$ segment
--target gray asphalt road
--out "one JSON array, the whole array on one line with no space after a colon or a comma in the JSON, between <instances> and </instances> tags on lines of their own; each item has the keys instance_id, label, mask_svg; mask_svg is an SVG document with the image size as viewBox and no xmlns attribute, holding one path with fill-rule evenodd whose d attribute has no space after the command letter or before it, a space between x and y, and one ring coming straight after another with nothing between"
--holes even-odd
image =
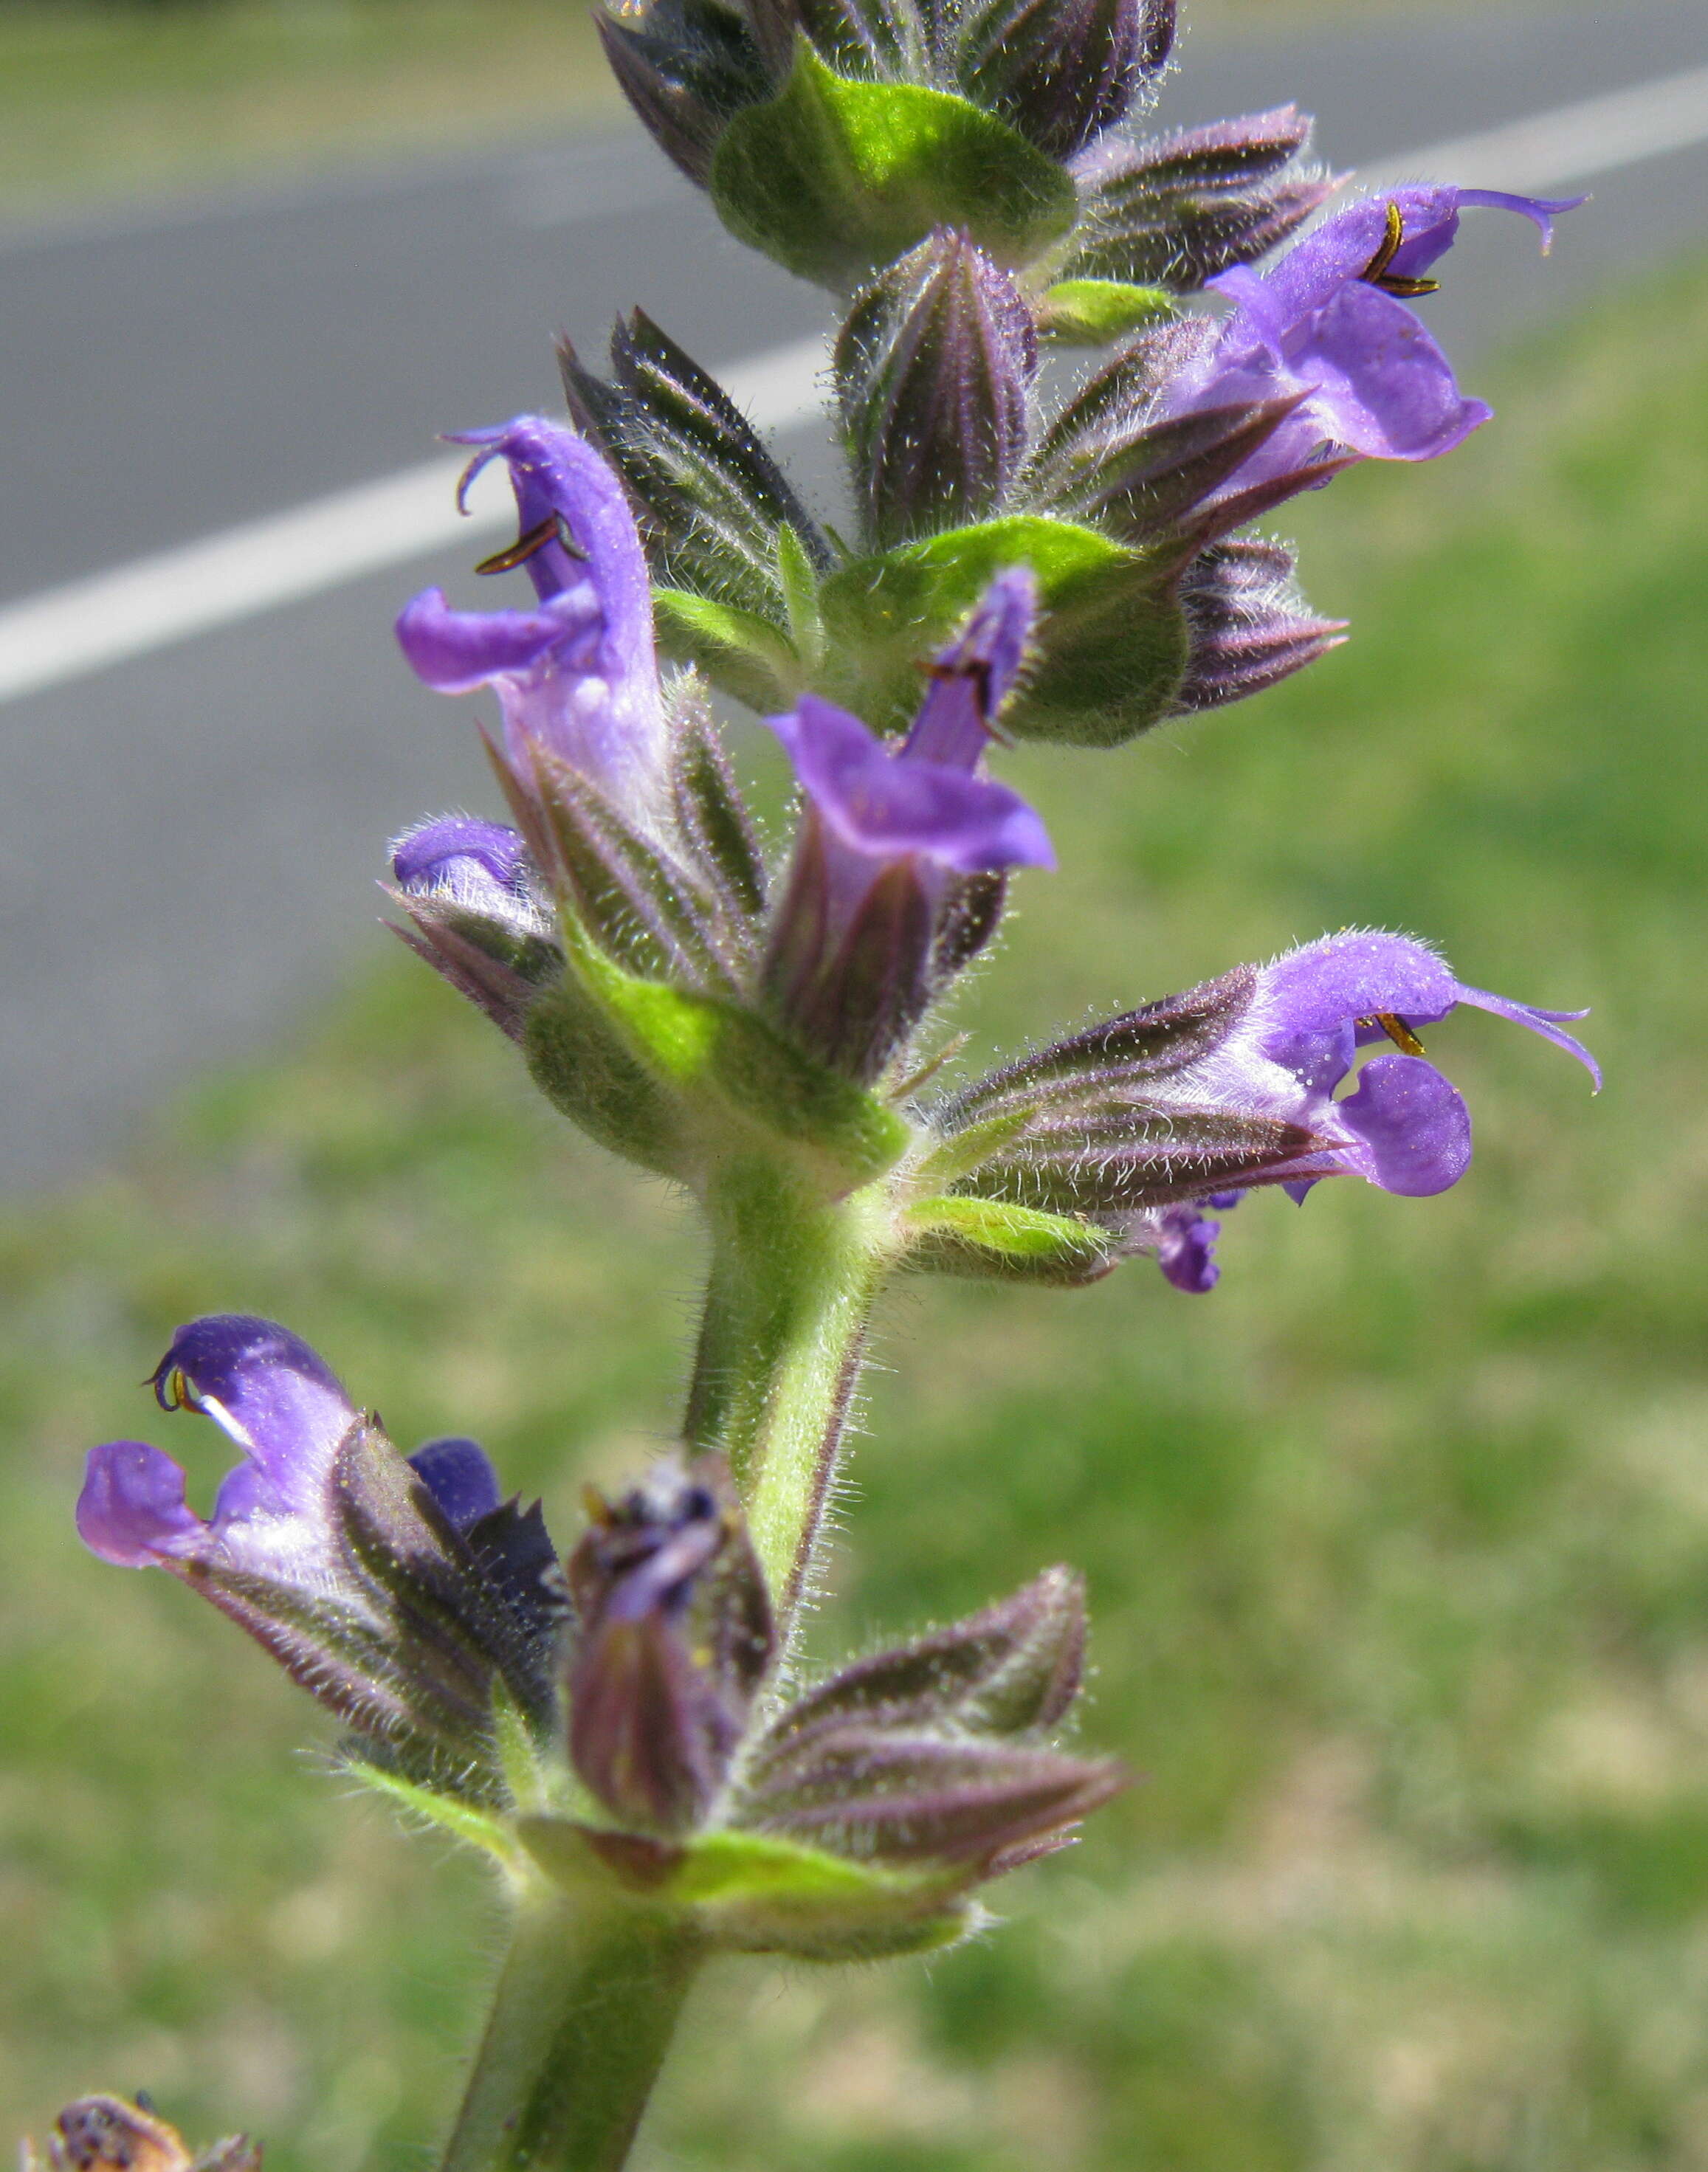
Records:
<instances>
[{"instance_id":1,"label":"gray asphalt road","mask_svg":"<svg viewBox=\"0 0 1708 2172\"><path fill-rule=\"evenodd\" d=\"M536 145L402 171L0 234L0 378L8 395L0 479L12 515L0 537L0 599L19 597L419 461L439 428L488 421L553 397L547 333L558 325L593 349L617 309L638 301L704 360L720 365L818 328L822 298L741 250L636 134L622 129L565 148ZM428 579L466 580L462 567L429 560L22 701L0 712L0 1180L11 1191L73 1175L111 1148L129 1118L186 1074L279 1035L344 969L379 948L371 886L389 833L420 811L490 802L463 707L415 690L393 653L389 624L400 600ZM1172 126L1296 96L1320 115L1322 148L1338 166L1368 162L1708 60L1703 0L1637 0L1576 16L1446 17L1327 37L1228 46L1188 38L1157 121ZM1606 175L1544 267L1508 221L1483 220L1455 253L1432 320L1463 358L1541 311L1572 306L1600 282L1708 237L1708 150L1699 147ZM787 449L827 488L827 457L807 439Z\"/></svg>"}]
</instances>

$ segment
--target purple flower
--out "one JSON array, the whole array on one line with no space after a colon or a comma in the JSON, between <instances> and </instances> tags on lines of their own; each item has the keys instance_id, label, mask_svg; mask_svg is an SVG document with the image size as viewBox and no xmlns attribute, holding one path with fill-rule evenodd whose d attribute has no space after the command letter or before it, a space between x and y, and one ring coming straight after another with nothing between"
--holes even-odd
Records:
<instances>
[{"instance_id":1,"label":"purple flower","mask_svg":"<svg viewBox=\"0 0 1708 2172\"><path fill-rule=\"evenodd\" d=\"M1053 866L1053 856L1040 817L1010 788L978 774L992 720L1017 675L1036 605L1035 583L1028 568L1016 567L996 578L958 641L940 655L913 728L900 748L892 748L850 713L814 696L805 696L795 711L768 720L790 755L814 823L823 835L832 928L844 927L876 880L897 863L911 860L922 886L937 894L958 874L995 873L1016 865Z\"/></svg>"},{"instance_id":2,"label":"purple flower","mask_svg":"<svg viewBox=\"0 0 1708 2172\"><path fill-rule=\"evenodd\" d=\"M1167 390L1161 412L1170 416L1295 395L1301 404L1223 486L1227 497L1307 469L1326 456L1420 460L1452 450L1492 412L1483 402L1463 397L1448 362L1407 303L1436 286L1424 275L1453 244L1462 206L1506 208L1531 218L1549 245L1553 217L1584 200L1541 200L1450 186L1409 186L1352 205L1292 248L1265 274L1240 265L1208 282L1237 304L1213 346Z\"/></svg>"},{"instance_id":3,"label":"purple flower","mask_svg":"<svg viewBox=\"0 0 1708 2172\"><path fill-rule=\"evenodd\" d=\"M827 1060L863 1078L876 1075L943 981L965 963L994 927L1001 875L1012 866L1053 866L1053 856L1041 819L1011 788L978 773L994 720L1021 667L1037 603L1034 579L1023 566L997 576L958 639L936 659L929 690L909 736L898 749L887 745L849 712L810 694L790 713L768 720L793 760L806 804L789 888L774 925L766 977L789 1022Z\"/></svg>"},{"instance_id":4,"label":"purple flower","mask_svg":"<svg viewBox=\"0 0 1708 2172\"><path fill-rule=\"evenodd\" d=\"M499 1508L502 1493L494 1466L478 1443L466 1437L450 1436L428 1441L407 1459L447 1521L461 1534Z\"/></svg>"},{"instance_id":5,"label":"purple flower","mask_svg":"<svg viewBox=\"0 0 1708 2172\"><path fill-rule=\"evenodd\" d=\"M649 576L641 543L620 480L595 451L571 432L540 417L522 416L499 427L457 433L452 440L479 448L463 477L460 497L493 458L506 460L517 502L518 542L483 565L494 572L525 565L538 598L536 609L477 612L453 610L436 588L416 596L400 616L396 632L408 661L425 683L445 693L462 694L491 684L499 695L508 760L525 784L535 751L555 756L590 781L643 824L659 803L667 745L653 637Z\"/></svg>"},{"instance_id":6,"label":"purple flower","mask_svg":"<svg viewBox=\"0 0 1708 2172\"><path fill-rule=\"evenodd\" d=\"M288 1583L321 1589L333 1581L336 1558L326 1508L326 1480L337 1452L358 1413L325 1363L300 1339L267 1320L245 1315L213 1315L180 1328L152 1379L163 1409L188 1408L213 1419L244 1452L245 1459L221 1483L210 1520L203 1521L186 1503L184 1472L174 1460L150 1445L133 1441L112 1443L92 1450L77 1512L78 1533L94 1552L118 1566L137 1567L211 1559Z\"/></svg>"},{"instance_id":7,"label":"purple flower","mask_svg":"<svg viewBox=\"0 0 1708 2172\"><path fill-rule=\"evenodd\" d=\"M1601 1073L1592 1056L1562 1025L1585 1013L1542 1011L1457 981L1440 956L1422 944L1392 933L1350 932L1324 938L1287 954L1253 975L1251 997L1232 1031L1169 1078L1156 1097L1169 1108L1233 1110L1243 1116L1270 1117L1310 1130L1326 1145L1264 1171L1262 1182L1280 1182L1299 1201L1323 1176L1354 1174L1396 1195L1426 1197L1452 1187L1471 1161L1470 1116L1457 1089L1421 1055L1418 1031L1467 1004L1518 1023L1580 1060L1600 1089ZM1204 1210L1230 1208L1242 1194L1234 1190L1150 1211L1128 1219L1122 1232L1130 1249L1153 1252L1169 1282L1188 1292L1207 1293L1218 1277L1211 1249L1220 1226ZM1352 1092L1335 1099L1362 1047L1387 1039L1398 1047L1363 1064Z\"/></svg>"},{"instance_id":8,"label":"purple flower","mask_svg":"<svg viewBox=\"0 0 1708 2172\"><path fill-rule=\"evenodd\" d=\"M392 870L399 888L408 896L444 898L468 911L507 922L515 919L519 907L533 909L533 917L544 922L536 900L533 869L520 835L512 829L465 816L445 816L423 821L399 836L391 846Z\"/></svg>"}]
</instances>

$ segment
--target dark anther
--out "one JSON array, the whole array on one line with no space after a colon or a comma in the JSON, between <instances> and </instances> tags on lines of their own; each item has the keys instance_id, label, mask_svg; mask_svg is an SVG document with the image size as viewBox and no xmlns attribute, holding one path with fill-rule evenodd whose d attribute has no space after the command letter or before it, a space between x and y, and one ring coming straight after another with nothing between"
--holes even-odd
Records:
<instances>
[{"instance_id":1,"label":"dark anther","mask_svg":"<svg viewBox=\"0 0 1708 2172\"><path fill-rule=\"evenodd\" d=\"M1379 1029L1402 1052L1415 1056L1425 1055L1423 1042L1398 1015L1389 1013L1377 1013L1358 1021L1359 1025Z\"/></svg>"},{"instance_id":2,"label":"dark anther","mask_svg":"<svg viewBox=\"0 0 1708 2172\"><path fill-rule=\"evenodd\" d=\"M1358 277L1400 298L1415 298L1440 290L1440 281L1428 278L1413 278L1390 273L1388 269L1404 239L1403 216L1398 203L1391 201L1387 207L1384 238Z\"/></svg>"},{"instance_id":3,"label":"dark anther","mask_svg":"<svg viewBox=\"0 0 1708 2172\"><path fill-rule=\"evenodd\" d=\"M574 559L585 560L587 554L576 545L563 513L554 512L509 545L479 562L473 570L482 576L515 570L551 543L556 543Z\"/></svg>"}]
</instances>

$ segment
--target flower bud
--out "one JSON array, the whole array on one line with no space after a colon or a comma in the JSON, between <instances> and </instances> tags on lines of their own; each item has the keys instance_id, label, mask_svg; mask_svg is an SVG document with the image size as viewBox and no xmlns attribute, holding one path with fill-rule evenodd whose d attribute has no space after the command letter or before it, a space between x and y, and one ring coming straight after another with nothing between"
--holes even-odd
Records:
<instances>
[{"instance_id":1,"label":"flower bud","mask_svg":"<svg viewBox=\"0 0 1708 2172\"><path fill-rule=\"evenodd\" d=\"M868 533L881 546L981 516L999 505L1026 451L1030 388L1037 360L1032 315L1011 278L964 234L939 228L857 297L837 344L835 363L839 400Z\"/></svg>"},{"instance_id":2,"label":"flower bud","mask_svg":"<svg viewBox=\"0 0 1708 2172\"><path fill-rule=\"evenodd\" d=\"M517 831L466 817L450 816L423 822L400 836L391 848L396 898L412 925L397 931L406 943L514 1039L521 1039L528 1008L538 992L561 972L563 958L541 879Z\"/></svg>"},{"instance_id":3,"label":"flower bud","mask_svg":"<svg viewBox=\"0 0 1708 2172\"><path fill-rule=\"evenodd\" d=\"M747 1766L736 1815L743 1825L891 1868L935 1866L977 1878L991 1876L1066 1843L1070 1828L1126 1784L1113 1762L1070 1757L1037 1739L1065 1715L1080 1685L1085 1633L1082 1585L1069 1571L1053 1569L999 1604L896 1649L853 1663L788 1707L757 1745Z\"/></svg>"},{"instance_id":4,"label":"flower bud","mask_svg":"<svg viewBox=\"0 0 1708 2172\"><path fill-rule=\"evenodd\" d=\"M719 136L733 112L769 94L770 83L763 62L740 13L713 0L647 0L644 5L619 11L595 8L595 23L612 72L638 119L678 169L697 185L705 185Z\"/></svg>"},{"instance_id":5,"label":"flower bud","mask_svg":"<svg viewBox=\"0 0 1708 2172\"><path fill-rule=\"evenodd\" d=\"M1294 561L1285 546L1254 538L1232 538L1199 553L1188 566L1179 589L1190 632L1190 661L1174 705L1182 714L1207 710L1261 691L1323 655L1344 639L1344 622L1315 617L1304 606L1292 580Z\"/></svg>"},{"instance_id":6,"label":"flower bud","mask_svg":"<svg viewBox=\"0 0 1708 2172\"><path fill-rule=\"evenodd\" d=\"M567 339L558 344L559 361L570 411L582 434L606 453L643 515L647 556L660 583L757 614L780 627L786 623L786 606L779 571L778 532L790 528L811 565L822 573L831 562L830 547L746 418L723 387L638 309L612 329L609 381L588 371Z\"/></svg>"},{"instance_id":7,"label":"flower bud","mask_svg":"<svg viewBox=\"0 0 1708 2172\"><path fill-rule=\"evenodd\" d=\"M1176 11L1174 0L996 0L973 11L962 35L958 75L967 95L999 115L1053 159L1067 159L1125 115L1135 97L1162 72L1172 46Z\"/></svg>"},{"instance_id":8,"label":"flower bud","mask_svg":"<svg viewBox=\"0 0 1708 2172\"><path fill-rule=\"evenodd\" d=\"M1101 278L1191 292L1232 266L1255 261L1301 226L1334 190L1332 178L1300 163L1309 145L1312 121L1289 106L1136 144L1113 140L1092 147L1074 162L1083 205L1082 221L1063 277Z\"/></svg>"},{"instance_id":9,"label":"flower bud","mask_svg":"<svg viewBox=\"0 0 1708 2172\"><path fill-rule=\"evenodd\" d=\"M698 1825L719 1791L771 1653L774 1637L768 1592L718 1461L703 1458L690 1468L667 1462L615 1503L591 1498L590 1527L567 1565L579 1628L568 1671L570 1756L580 1777L608 1811L627 1825L670 1835Z\"/></svg>"}]
</instances>

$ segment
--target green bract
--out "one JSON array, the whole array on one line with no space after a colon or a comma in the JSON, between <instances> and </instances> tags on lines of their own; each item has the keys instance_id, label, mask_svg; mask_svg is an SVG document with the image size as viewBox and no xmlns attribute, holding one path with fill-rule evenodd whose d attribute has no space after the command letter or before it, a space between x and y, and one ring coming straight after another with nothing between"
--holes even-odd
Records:
<instances>
[{"instance_id":1,"label":"green bract","mask_svg":"<svg viewBox=\"0 0 1708 2172\"><path fill-rule=\"evenodd\" d=\"M578 1108L576 1119L630 1158L695 1182L709 1167L758 1139L832 1196L870 1180L900 1160L913 1141L908 1121L874 1094L810 1057L761 1018L738 1003L632 975L568 923L566 930L577 993L563 1003L556 993L531 1021L530 1047L536 1078L560 1055L568 1057L568 1076L553 1075L548 1089L562 1106L575 1097L595 1102L596 1123ZM606 1051L613 1045L629 1059L628 1078L638 1081L632 1141L618 1143L630 1088ZM582 1004L603 1027L602 1039L581 1022Z\"/></svg>"},{"instance_id":2,"label":"green bract","mask_svg":"<svg viewBox=\"0 0 1708 2172\"><path fill-rule=\"evenodd\" d=\"M1026 1281L1071 1286L1096 1279L1115 1264L1118 1249L1104 1232L1077 1218L971 1196L945 1196L922 1200L908 1210L902 1220L913 1240L908 1260L919 1268L966 1277Z\"/></svg>"},{"instance_id":3,"label":"green bract","mask_svg":"<svg viewBox=\"0 0 1708 2172\"><path fill-rule=\"evenodd\" d=\"M770 620L714 599L660 586L653 592L655 622L660 647L673 660L695 664L719 686L759 712L789 705L801 690L806 677L794 644Z\"/></svg>"},{"instance_id":4,"label":"green bract","mask_svg":"<svg viewBox=\"0 0 1708 2172\"><path fill-rule=\"evenodd\" d=\"M713 1944L732 1950L783 1953L799 1959L834 1960L870 1959L940 1948L964 1936L979 1920L979 1910L956 1890L967 1879L947 1869L900 1871L862 1863L770 1835L725 1828L678 1842L658 1843L598 1833L574 1823L536 1815L517 1820L517 1835L536 1864L555 1884L579 1895L627 1857L628 1879L638 1897L660 1909L685 1913Z\"/></svg>"},{"instance_id":5,"label":"green bract","mask_svg":"<svg viewBox=\"0 0 1708 2172\"><path fill-rule=\"evenodd\" d=\"M1188 628L1172 584L1176 560L1118 545L1091 529L1041 516L1017 515L957 530L844 565L826 581L821 596L828 649L817 690L853 708L875 729L900 731L919 707L919 662L948 637L998 571L1026 562L1037 578L1042 615L1036 666L1003 713L1003 728L1019 737L1102 746L1120 744L1161 720L1180 685L1188 659Z\"/></svg>"},{"instance_id":6,"label":"green bract","mask_svg":"<svg viewBox=\"0 0 1708 2172\"><path fill-rule=\"evenodd\" d=\"M1173 298L1165 288L1093 278L1075 278L1059 282L1048 288L1037 300L1037 330L1045 336L1067 345L1100 346L1150 326L1167 321L1179 314Z\"/></svg>"},{"instance_id":7,"label":"green bract","mask_svg":"<svg viewBox=\"0 0 1708 2172\"><path fill-rule=\"evenodd\" d=\"M712 199L730 232L799 275L833 288L850 288L918 243L936 225L961 228L1002 265L1024 265L1067 233L1078 213L1075 190L1066 173L1009 126L957 96L922 86L852 82L830 71L804 41L797 46L793 72L778 97L736 113L717 145L709 185Z\"/></svg>"}]
</instances>

